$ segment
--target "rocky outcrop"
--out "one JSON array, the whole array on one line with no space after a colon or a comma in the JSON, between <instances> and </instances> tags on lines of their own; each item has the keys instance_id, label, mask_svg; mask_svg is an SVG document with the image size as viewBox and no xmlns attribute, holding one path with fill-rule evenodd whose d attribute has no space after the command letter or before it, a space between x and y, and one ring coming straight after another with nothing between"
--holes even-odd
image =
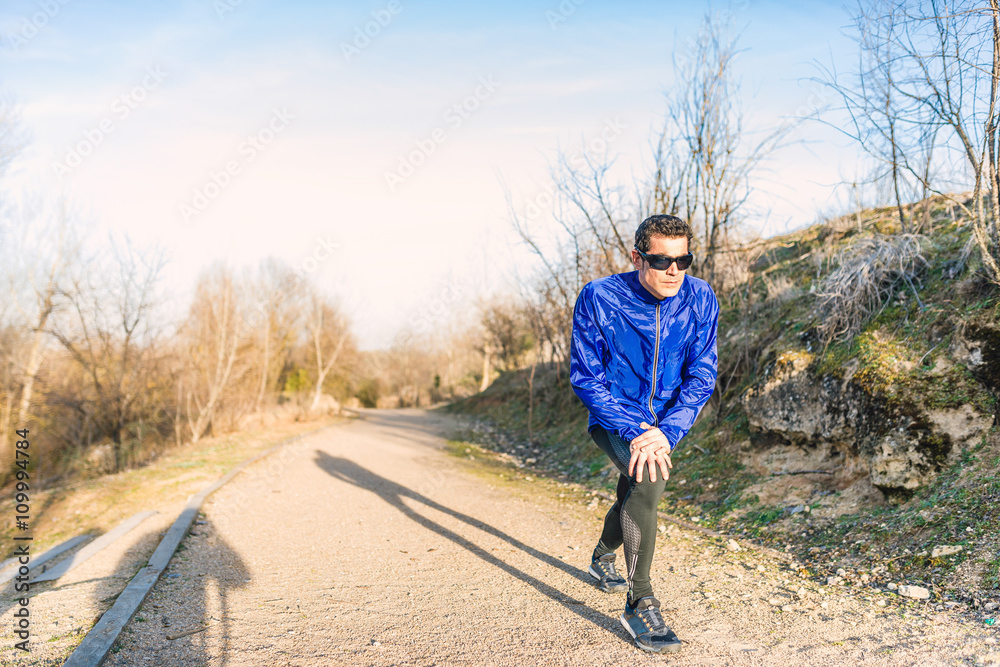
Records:
<instances>
[{"instance_id":1,"label":"rocky outcrop","mask_svg":"<svg viewBox=\"0 0 1000 667\"><path fill-rule=\"evenodd\" d=\"M964 325L960 330L950 350L953 357L966 364L977 379L996 393L1000 393L1000 323L981 316Z\"/></svg>"},{"instance_id":2,"label":"rocky outcrop","mask_svg":"<svg viewBox=\"0 0 1000 667\"><path fill-rule=\"evenodd\" d=\"M995 415L982 413L967 403L954 408L937 408L917 392L908 393L895 387L889 395L858 380L859 360L851 360L835 373L819 374L814 356L806 350L787 350L777 355L773 352L760 381L749 389L741 399L749 420L753 444L758 448L781 446L811 450L813 461L817 450L824 454L830 469L866 468L872 482L890 501L908 498L915 489L927 484L961 447L979 437L992 425ZM964 364L987 387L987 377L1000 384L1000 334L986 323L979 323L958 334L947 361L935 366L940 382L946 382L955 365Z\"/></svg>"}]
</instances>

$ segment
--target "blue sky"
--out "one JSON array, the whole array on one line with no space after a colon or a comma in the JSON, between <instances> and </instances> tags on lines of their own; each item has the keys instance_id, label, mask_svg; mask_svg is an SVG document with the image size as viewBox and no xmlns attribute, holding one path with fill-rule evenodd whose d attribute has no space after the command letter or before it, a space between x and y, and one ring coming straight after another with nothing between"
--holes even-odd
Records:
<instances>
[{"instance_id":1,"label":"blue sky","mask_svg":"<svg viewBox=\"0 0 1000 667\"><path fill-rule=\"evenodd\" d=\"M641 168L673 82L671 52L697 31L707 5L666 2L517 2L498 4L393 1L343 3L205 0L171 3L92 2L85 0L7 0L0 9L0 92L18 103L32 140L5 182L7 191L65 192L101 231L126 232L139 242L162 245L172 258L164 282L177 295L187 295L200 267L221 259L238 268L271 254L299 267L324 246L312 277L342 300L364 348L386 346L400 326L440 306L442 292L451 288L446 307L469 313L477 295L508 289L511 274L530 270L526 253L517 245L507 220L502 180L520 201L538 196L556 151L599 136L609 124L621 128L610 147L622 176ZM712 8L730 11L742 32L739 68L750 124L763 127L810 109L820 100L805 79L815 74L813 60L848 62L852 47L841 31L849 20L840 3L741 1ZM832 132L812 123L770 164L756 199L761 214L750 222L768 234L809 223L818 211L837 206L833 185L848 173L855 154ZM395 188L386 179L420 145L434 148ZM366 25L374 36L355 53L342 50ZM474 110L448 112L463 103Z\"/></svg>"}]
</instances>

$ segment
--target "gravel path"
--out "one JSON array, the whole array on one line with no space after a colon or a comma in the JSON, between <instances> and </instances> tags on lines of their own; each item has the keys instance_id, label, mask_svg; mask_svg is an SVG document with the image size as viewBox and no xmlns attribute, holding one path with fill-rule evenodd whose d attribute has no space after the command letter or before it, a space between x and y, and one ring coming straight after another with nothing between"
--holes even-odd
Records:
<instances>
[{"instance_id":1,"label":"gravel path","mask_svg":"<svg viewBox=\"0 0 1000 667\"><path fill-rule=\"evenodd\" d=\"M585 569L607 505L585 507L579 492L553 481L517 481L439 451L451 424L447 417L417 409L365 412L365 418L309 436L245 471L213 496L204 508L204 523L198 524L105 663L118 667L137 665L614 665L632 661L692 665L913 665L1000 664L996 630L891 597L884 608L877 592L817 586L756 552L731 553L709 538L670 527L663 528L653 566L653 580L667 620L686 644L681 653L671 657L646 655L635 648L618 622L624 596L603 594L592 585ZM166 638L192 630L201 630L177 639Z\"/></svg>"}]
</instances>

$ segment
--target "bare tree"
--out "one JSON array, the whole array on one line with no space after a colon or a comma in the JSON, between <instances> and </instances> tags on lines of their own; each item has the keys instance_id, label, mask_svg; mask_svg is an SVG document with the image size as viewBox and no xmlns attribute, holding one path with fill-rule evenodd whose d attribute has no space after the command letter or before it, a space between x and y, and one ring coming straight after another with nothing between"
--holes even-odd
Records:
<instances>
[{"instance_id":1,"label":"bare tree","mask_svg":"<svg viewBox=\"0 0 1000 667\"><path fill-rule=\"evenodd\" d=\"M535 344L529 321L524 310L511 300L496 300L483 306L482 323L485 334L485 344L495 355L501 371L509 371L520 368L523 357Z\"/></svg>"},{"instance_id":2,"label":"bare tree","mask_svg":"<svg viewBox=\"0 0 1000 667\"><path fill-rule=\"evenodd\" d=\"M0 383L3 389L0 405L0 424L3 428L0 438L0 456L5 461L12 461L14 457L7 455L10 442L10 427L18 392L20 393L19 412L23 415L27 411L20 409L24 402L24 374L32 365L30 354L27 368L20 369L22 337L12 330L5 330L3 336L3 341L0 345L0 373ZM14 242L14 225L1 215L5 212L0 205L0 259L8 269L7 278L12 279L11 299L0 301L0 326L5 328L10 324L8 305L20 303L13 285L20 275L27 249ZM17 109L9 101L1 100L0 105L0 176L4 172L23 147L24 141ZM0 467L0 485L4 482L2 470ZM29 389L28 400L30 407L31 393Z\"/></svg>"},{"instance_id":3,"label":"bare tree","mask_svg":"<svg viewBox=\"0 0 1000 667\"><path fill-rule=\"evenodd\" d=\"M69 266L79 260L79 246L72 230L67 200L61 199L51 206L36 201L29 210L22 210L18 214L22 221L22 235L17 245L19 257L31 257L30 266L22 259L16 263L16 276L22 279L22 284L12 281L10 287L11 301L20 312L22 320L28 323L31 331L31 342L22 371L21 395L18 407L18 423L26 424L29 420L36 379L43 360L43 350L48 334L49 320L66 296ZM30 302L31 310L21 306L22 295L17 292L22 292Z\"/></svg>"},{"instance_id":4,"label":"bare tree","mask_svg":"<svg viewBox=\"0 0 1000 667\"><path fill-rule=\"evenodd\" d=\"M903 233L907 232L900 191L904 177L912 183L913 192L937 194L949 200L973 222L972 239L991 278L1000 284L1000 147L997 129L1000 118L1000 9L996 1L958 0L950 3L944 0L862 0L855 18L859 48L859 66L846 81L828 68L821 79L842 97L843 108L851 122L844 131L875 157L889 165L894 187ZM957 189L971 189L972 196L952 194ZM839 119L829 123L840 127Z\"/></svg>"},{"instance_id":5,"label":"bare tree","mask_svg":"<svg viewBox=\"0 0 1000 667\"><path fill-rule=\"evenodd\" d=\"M686 218L696 232L692 250L700 254L699 276L733 285L746 276L746 263L733 259L726 248L743 238L752 181L759 168L783 143L794 123L763 131L747 130L734 68L738 39L727 36L731 29L722 17L708 14L697 41L673 58L679 81L671 95L663 128L655 139L649 177L628 188L616 185L611 177L612 158L587 151L561 154L550 174L554 185L552 216L555 226L555 240L546 240L532 217L517 209L508 191L508 208L513 227L540 263L539 273L522 279L523 301L539 346L538 352L561 364L568 362L573 306L582 286L595 278L630 270L634 230L638 220L654 213L672 213Z\"/></svg>"},{"instance_id":6,"label":"bare tree","mask_svg":"<svg viewBox=\"0 0 1000 667\"><path fill-rule=\"evenodd\" d=\"M517 210L508 192L508 207L512 224L522 240L539 260L542 268L535 275L522 279L529 302L554 361L568 363L572 313L577 295L586 283L599 277L627 270L631 267L629 256L638 205L629 199L624 188L612 185L610 178L611 162L607 156L584 152L561 155L551 171L555 192L552 217L560 233L554 242L544 243L538 230L529 218ZM481 347L484 356L483 389L487 384L491 357L503 349L488 339Z\"/></svg>"},{"instance_id":7,"label":"bare tree","mask_svg":"<svg viewBox=\"0 0 1000 667\"><path fill-rule=\"evenodd\" d=\"M79 258L79 245L74 229L75 221L65 198L50 200L28 196L25 203L6 211L10 227L5 230L3 246L7 298L3 299L3 323L21 330L21 334L7 337L4 351L8 362L4 380L5 394L2 422L8 424L15 419L22 429L37 424L38 409L39 375L51 349L51 337L48 333L52 318L66 303L65 296L71 268L76 268ZM11 446L10 431L5 430L0 436L0 457Z\"/></svg>"},{"instance_id":8,"label":"bare tree","mask_svg":"<svg viewBox=\"0 0 1000 667\"><path fill-rule=\"evenodd\" d=\"M254 402L254 410L259 413L268 394L277 390L276 383L280 373L288 361L292 350L301 331L303 312L303 301L307 292L306 286L290 267L273 258L262 261L252 285L252 303L247 320L260 337L259 352L260 364L259 369L260 377Z\"/></svg>"},{"instance_id":9,"label":"bare tree","mask_svg":"<svg viewBox=\"0 0 1000 667\"><path fill-rule=\"evenodd\" d=\"M149 356L153 353L155 332L151 328L151 311L155 305L155 287L164 263L162 253L156 250L138 251L127 240L121 243L111 241L109 256L95 258L73 277L71 288L64 296L68 303L67 312L48 329L80 367L85 386L76 396L67 396L63 399L84 415L113 444L115 469L121 469L126 463L126 447L131 427L141 418L137 408L149 386Z\"/></svg>"},{"instance_id":10,"label":"bare tree","mask_svg":"<svg viewBox=\"0 0 1000 667\"><path fill-rule=\"evenodd\" d=\"M746 127L734 65L738 52L736 36L729 36L731 28L720 17L707 14L695 44L673 57L679 82L668 106L667 119L656 145L653 175L645 201L648 212L677 214L689 221L696 233L694 250L703 257L700 273L711 282L717 278L721 250L737 239L732 236L744 221L745 209L751 193L751 177L764 161L778 149L793 127L791 122L761 133L749 131Z\"/></svg>"},{"instance_id":11,"label":"bare tree","mask_svg":"<svg viewBox=\"0 0 1000 667\"><path fill-rule=\"evenodd\" d=\"M316 410L320 405L323 393L323 385L351 338L347 319L330 299L314 289L309 296L308 308L305 323L309 338L312 355L315 366L315 381L310 410Z\"/></svg>"},{"instance_id":12,"label":"bare tree","mask_svg":"<svg viewBox=\"0 0 1000 667\"><path fill-rule=\"evenodd\" d=\"M212 424L234 372L241 373L245 371L242 358L240 368L236 368L245 331L244 320L245 315L240 290L230 270L221 266L216 266L202 274L186 321L180 330L186 341L186 372L181 375L179 392L185 405L186 419L190 440L196 442L207 433Z\"/></svg>"}]
</instances>

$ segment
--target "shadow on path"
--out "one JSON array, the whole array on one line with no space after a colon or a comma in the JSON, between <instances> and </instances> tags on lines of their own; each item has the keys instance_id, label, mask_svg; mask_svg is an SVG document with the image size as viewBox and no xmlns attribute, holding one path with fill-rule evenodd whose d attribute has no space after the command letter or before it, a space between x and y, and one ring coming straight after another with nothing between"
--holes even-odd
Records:
<instances>
[{"instance_id":1,"label":"shadow on path","mask_svg":"<svg viewBox=\"0 0 1000 667\"><path fill-rule=\"evenodd\" d=\"M588 607L582 602L569 597L554 587L501 560L473 542L411 509L402 499L407 498L423 504L429 508L442 512L498 538L551 566L556 568L590 585L592 581L588 573L540 551L501 531L479 520L444 506L415 491L383 477L345 458L332 456L317 449L315 460L316 465L336 479L375 493L389 504L423 527L447 539L530 586L577 615L618 636L614 629L619 625L611 617Z\"/></svg>"},{"instance_id":2,"label":"shadow on path","mask_svg":"<svg viewBox=\"0 0 1000 667\"><path fill-rule=\"evenodd\" d=\"M229 664L230 652L237 648L233 639L233 621L230 600L233 590L246 587L251 576L239 554L217 533L208 541L208 534L216 532L210 518L204 525L193 524L162 576L121 635L103 665L107 667L134 665L135 658L142 657L152 664L175 665L179 659L190 665ZM167 636L209 625L217 639L210 642L202 632L168 641ZM155 533L148 537L156 538L147 545L136 545L148 553L154 550L161 536ZM134 562L124 557L116 570L135 568ZM138 633L151 633L153 641L137 639ZM225 565L214 570L206 568L211 560ZM112 600L96 599L96 604L110 607ZM170 626L164 625L164 618L169 618Z\"/></svg>"}]
</instances>

